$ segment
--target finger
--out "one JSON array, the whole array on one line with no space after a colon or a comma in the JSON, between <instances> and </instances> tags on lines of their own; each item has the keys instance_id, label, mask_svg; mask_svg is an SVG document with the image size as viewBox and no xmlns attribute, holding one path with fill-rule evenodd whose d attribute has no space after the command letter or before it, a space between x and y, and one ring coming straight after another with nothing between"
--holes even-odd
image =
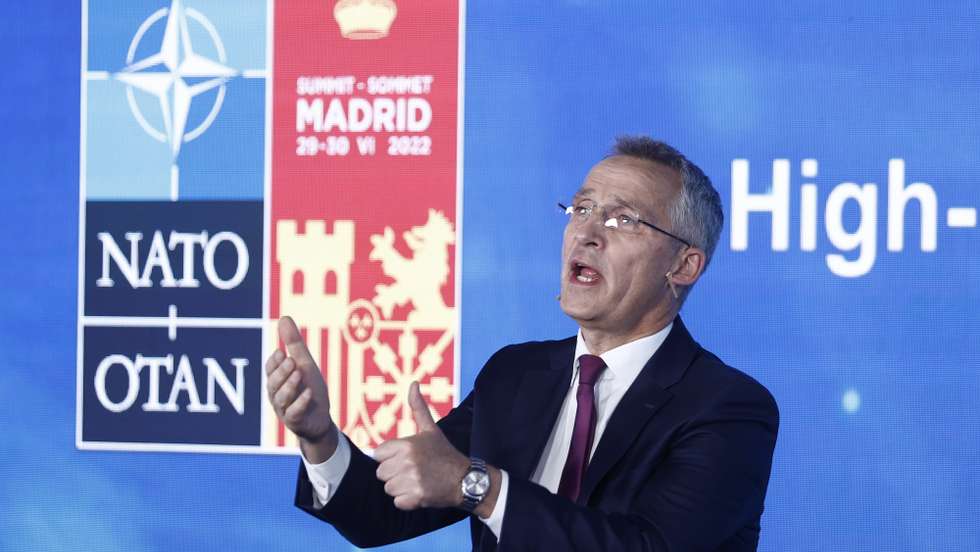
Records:
<instances>
[{"instance_id":1,"label":"finger","mask_svg":"<svg viewBox=\"0 0 980 552\"><path fill-rule=\"evenodd\" d=\"M410 494L413 486L412 482L400 477L394 477L385 482L384 489L389 496L395 497Z\"/></svg>"},{"instance_id":2,"label":"finger","mask_svg":"<svg viewBox=\"0 0 980 552\"><path fill-rule=\"evenodd\" d=\"M299 370L295 370L287 379L275 394L275 403L280 409L284 410L290 406L304 388L302 388L302 374Z\"/></svg>"},{"instance_id":3,"label":"finger","mask_svg":"<svg viewBox=\"0 0 980 552\"><path fill-rule=\"evenodd\" d=\"M401 495L394 498L394 505L397 509L408 511L417 509L419 506L419 498L413 495Z\"/></svg>"},{"instance_id":4,"label":"finger","mask_svg":"<svg viewBox=\"0 0 980 552\"><path fill-rule=\"evenodd\" d=\"M388 441L381 444L376 448L375 448L373 456L374 460L380 463L382 463L394 456L394 452Z\"/></svg>"},{"instance_id":5,"label":"finger","mask_svg":"<svg viewBox=\"0 0 980 552\"><path fill-rule=\"evenodd\" d=\"M296 364L294 360L290 358L286 358L280 363L279 367L270 374L267 379L267 388L269 392L270 399L272 399L286 380L291 376L295 369Z\"/></svg>"},{"instance_id":6,"label":"finger","mask_svg":"<svg viewBox=\"0 0 980 552\"><path fill-rule=\"evenodd\" d=\"M421 394L418 381L412 383L410 387L408 400L419 432L428 431L432 431L438 429L427 404Z\"/></svg>"},{"instance_id":7,"label":"finger","mask_svg":"<svg viewBox=\"0 0 980 552\"><path fill-rule=\"evenodd\" d=\"M277 348L269 357L265 365L266 374L269 375L276 369L285 357L284 353L279 349Z\"/></svg>"},{"instance_id":8,"label":"finger","mask_svg":"<svg viewBox=\"0 0 980 552\"><path fill-rule=\"evenodd\" d=\"M302 338L300 331L290 316L284 316L279 320L278 327L279 337L285 343L289 356L295 358L298 363L307 363L316 364Z\"/></svg>"},{"instance_id":9,"label":"finger","mask_svg":"<svg viewBox=\"0 0 980 552\"><path fill-rule=\"evenodd\" d=\"M409 472L408 468L403 457L395 456L380 463L376 471L376 477L382 481L388 481L401 475L404 475Z\"/></svg>"},{"instance_id":10,"label":"finger","mask_svg":"<svg viewBox=\"0 0 980 552\"><path fill-rule=\"evenodd\" d=\"M312 402L312 390L306 387L294 401L283 410L283 419L289 421L290 423L299 421L309 408Z\"/></svg>"},{"instance_id":11,"label":"finger","mask_svg":"<svg viewBox=\"0 0 980 552\"><path fill-rule=\"evenodd\" d=\"M401 439L393 439L383 443L376 448L374 452L374 459L380 463L390 459L401 453L405 448L406 444Z\"/></svg>"},{"instance_id":12,"label":"finger","mask_svg":"<svg viewBox=\"0 0 980 552\"><path fill-rule=\"evenodd\" d=\"M390 461L384 461L386 462L381 462L376 470L376 477L381 481L389 481L395 474L395 469L393 463Z\"/></svg>"}]
</instances>

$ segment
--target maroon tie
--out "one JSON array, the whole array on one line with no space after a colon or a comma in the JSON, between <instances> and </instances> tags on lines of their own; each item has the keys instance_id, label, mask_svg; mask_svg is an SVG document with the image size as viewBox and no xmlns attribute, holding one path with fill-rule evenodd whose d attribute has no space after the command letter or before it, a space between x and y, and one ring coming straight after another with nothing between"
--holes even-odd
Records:
<instances>
[{"instance_id":1,"label":"maroon tie","mask_svg":"<svg viewBox=\"0 0 980 552\"><path fill-rule=\"evenodd\" d=\"M579 382L576 395L577 406L572 437L568 455L563 470L557 494L573 501L577 500L592 446L596 423L594 396L594 385L606 364L600 357L592 355L581 355L579 359Z\"/></svg>"}]
</instances>

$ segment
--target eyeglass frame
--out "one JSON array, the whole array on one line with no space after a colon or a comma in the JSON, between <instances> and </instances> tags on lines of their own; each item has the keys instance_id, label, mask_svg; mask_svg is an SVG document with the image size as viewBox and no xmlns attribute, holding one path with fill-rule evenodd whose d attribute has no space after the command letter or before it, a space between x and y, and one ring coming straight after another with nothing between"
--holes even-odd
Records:
<instances>
[{"instance_id":1,"label":"eyeglass frame","mask_svg":"<svg viewBox=\"0 0 980 552\"><path fill-rule=\"evenodd\" d=\"M645 225L682 243L688 247L694 247L689 241L682 238L647 221L640 218L638 212L635 217L637 222ZM569 222L574 212L575 206L566 206L560 202L556 203L564 213L569 216ZM603 223L603 227L615 230L618 228L618 220L613 227L608 225L609 221L616 220L612 217L608 217ZM586 220L590 217L595 208L601 206L593 200L594 206L589 208L589 212L586 218ZM606 211L603 206L603 211Z\"/></svg>"}]
</instances>

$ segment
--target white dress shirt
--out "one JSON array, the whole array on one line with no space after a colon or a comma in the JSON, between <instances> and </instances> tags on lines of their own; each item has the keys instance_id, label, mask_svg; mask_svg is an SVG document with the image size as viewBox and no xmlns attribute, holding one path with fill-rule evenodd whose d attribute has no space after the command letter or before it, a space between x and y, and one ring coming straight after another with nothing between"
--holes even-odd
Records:
<instances>
[{"instance_id":1,"label":"white dress shirt","mask_svg":"<svg viewBox=\"0 0 980 552\"><path fill-rule=\"evenodd\" d=\"M607 365L595 385L596 427L590 457L595 451L613 412L646 363L664 342L672 327L672 322L655 334L638 339L610 350L600 356ZM572 378L560 411L531 480L556 494L570 445L577 406L576 395L579 378L579 357L590 353L580 330L575 349ZM345 436L340 434L337 449L330 459L320 464L311 464L303 457L310 482L314 489L314 507L320 509L330 500L348 468L350 460L350 446ZM508 473L501 469L501 486L494 509L488 518L480 518L499 540L505 511L508 488Z\"/></svg>"}]
</instances>

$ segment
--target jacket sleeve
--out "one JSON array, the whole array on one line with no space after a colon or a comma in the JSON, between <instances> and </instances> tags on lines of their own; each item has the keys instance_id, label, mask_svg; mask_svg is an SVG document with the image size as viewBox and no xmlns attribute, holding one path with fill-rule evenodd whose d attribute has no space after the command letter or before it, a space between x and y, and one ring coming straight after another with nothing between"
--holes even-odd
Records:
<instances>
[{"instance_id":1,"label":"jacket sleeve","mask_svg":"<svg viewBox=\"0 0 980 552\"><path fill-rule=\"evenodd\" d=\"M526 480L511 477L499 551L552 550L682 551L716 550L724 544L733 545L731 540L739 529L752 523L762 511L778 426L778 410L770 394L760 385L752 381L729 391L677 431L665 456L658 463L634 467L650 471L638 487L628 509L620 512L607 512L574 503ZM746 542L734 548L754 550L756 542Z\"/></svg>"},{"instance_id":2,"label":"jacket sleeve","mask_svg":"<svg viewBox=\"0 0 980 552\"><path fill-rule=\"evenodd\" d=\"M336 492L321 510L315 509L313 503L313 490L302 462L300 464L295 497L295 505L310 514L333 525L341 534L357 547L373 547L409 539L449 525L467 517L464 511L453 508L424 508L412 511L403 511L394 507L392 498L384 492L384 484L376 478L377 462L365 454L351 443L351 463L339 485ZM437 423L451 443L465 455L469 450L469 434L472 416L472 394Z\"/></svg>"}]
</instances>

